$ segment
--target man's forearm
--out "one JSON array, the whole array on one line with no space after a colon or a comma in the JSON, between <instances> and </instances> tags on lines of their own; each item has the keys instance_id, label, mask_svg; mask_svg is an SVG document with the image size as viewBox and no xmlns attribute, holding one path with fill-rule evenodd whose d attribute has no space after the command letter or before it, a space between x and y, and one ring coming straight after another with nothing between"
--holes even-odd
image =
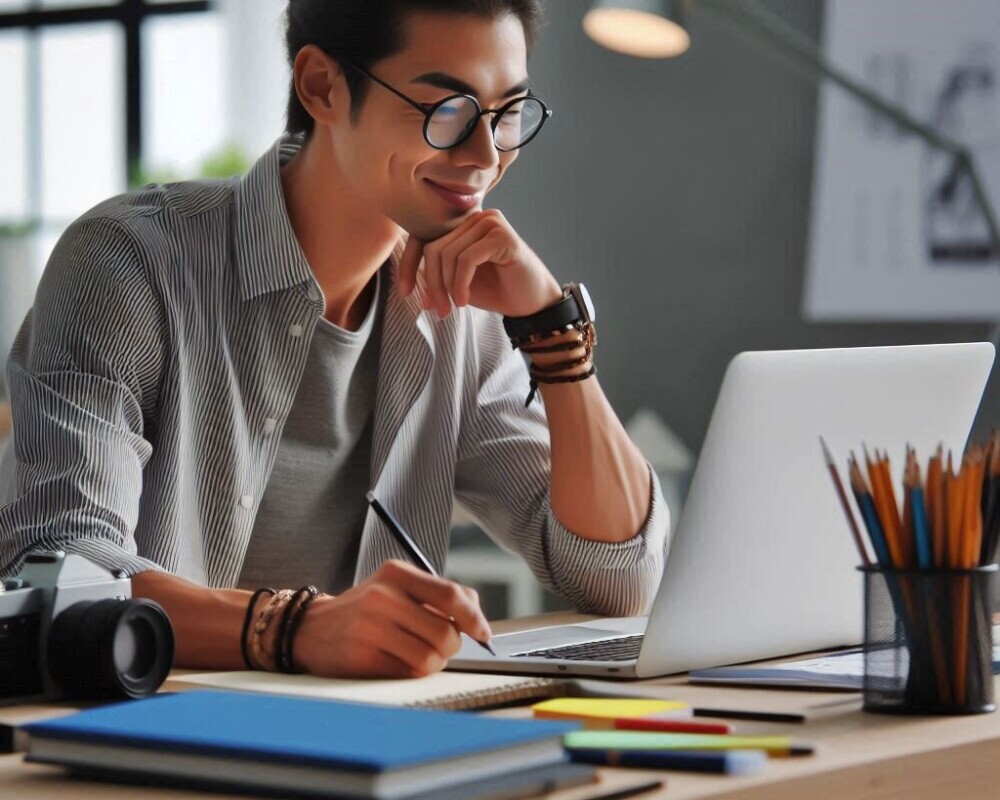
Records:
<instances>
[{"instance_id":1,"label":"man's forearm","mask_svg":"<svg viewBox=\"0 0 1000 800\"><path fill-rule=\"evenodd\" d=\"M630 539L638 533L647 519L651 501L649 472L645 460L627 435L594 376L576 383L541 384L550 433L552 458L551 477L551 502L556 518L569 530L584 538L599 541L618 542Z\"/></svg>"},{"instance_id":2,"label":"man's forearm","mask_svg":"<svg viewBox=\"0 0 1000 800\"><path fill-rule=\"evenodd\" d=\"M174 667L223 670L245 669L240 647L240 637L244 617L251 592L238 590L216 590L204 588L165 572L150 571L135 575L132 579L132 597L152 599L164 607L174 628L175 642Z\"/></svg>"}]
</instances>

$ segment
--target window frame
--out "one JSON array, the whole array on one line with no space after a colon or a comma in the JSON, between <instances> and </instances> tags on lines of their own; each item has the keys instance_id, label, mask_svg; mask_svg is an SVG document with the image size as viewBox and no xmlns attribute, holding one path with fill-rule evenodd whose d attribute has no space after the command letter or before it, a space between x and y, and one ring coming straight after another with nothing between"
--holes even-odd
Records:
<instances>
[{"instance_id":1,"label":"window frame","mask_svg":"<svg viewBox=\"0 0 1000 800\"><path fill-rule=\"evenodd\" d=\"M148 19L180 14L204 13L214 10L215 3L211 0L178 0L156 3L145 0L123 0L105 5L88 5L86 0L80 0L80 5L71 7L43 8L34 0L26 10L0 12L0 31L24 31L35 34L54 27L102 22L118 23L122 27L124 43L125 160L125 173L131 186L143 163L143 120L144 102L142 65L143 23ZM36 139L28 136L29 173L40 169L40 154L30 151L37 146ZM28 43L28 60L37 59L38 35L30 37ZM28 104L29 124L39 122L30 119L33 93L39 90L38 86L28 85ZM38 223L39 209L29 202L29 217ZM38 180L38 175L28 174L29 185ZM29 71L28 82L33 81Z\"/></svg>"}]
</instances>

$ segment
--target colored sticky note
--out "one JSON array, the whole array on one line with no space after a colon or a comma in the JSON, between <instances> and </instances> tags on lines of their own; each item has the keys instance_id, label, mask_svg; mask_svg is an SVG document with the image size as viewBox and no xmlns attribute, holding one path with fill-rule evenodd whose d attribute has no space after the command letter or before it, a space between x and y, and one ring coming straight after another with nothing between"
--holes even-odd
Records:
<instances>
[{"instance_id":1,"label":"colored sticky note","mask_svg":"<svg viewBox=\"0 0 1000 800\"><path fill-rule=\"evenodd\" d=\"M534 717L562 719L560 718L578 719L591 718L612 720L617 719L644 717L668 713L683 716L691 714L689 706L684 702L648 699L593 698L556 698L533 705Z\"/></svg>"},{"instance_id":2,"label":"colored sticky note","mask_svg":"<svg viewBox=\"0 0 1000 800\"><path fill-rule=\"evenodd\" d=\"M810 745L795 743L787 736L744 736L671 733L654 733L623 731L585 731L567 733L563 739L564 746L569 750L590 748L608 751L650 750L712 750L751 749L762 750L773 756L802 755L810 754L814 751Z\"/></svg>"}]
</instances>

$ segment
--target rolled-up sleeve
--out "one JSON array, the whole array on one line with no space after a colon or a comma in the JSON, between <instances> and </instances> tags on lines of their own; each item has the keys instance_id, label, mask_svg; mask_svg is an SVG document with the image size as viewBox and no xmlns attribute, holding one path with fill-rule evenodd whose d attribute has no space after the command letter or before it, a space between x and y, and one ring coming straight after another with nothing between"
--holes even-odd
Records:
<instances>
[{"instance_id":1,"label":"rolled-up sleeve","mask_svg":"<svg viewBox=\"0 0 1000 800\"><path fill-rule=\"evenodd\" d=\"M144 435L144 416L155 398L162 368L163 313L140 267L135 247L118 222L90 217L71 226L55 248L39 286L34 305L15 342L7 368L13 415L13 439L4 457L15 470L9 497L0 509L0 574L14 573L32 549L59 549L79 554L110 570L123 570L129 575L159 567L138 555L134 536L142 490L142 474L153 448Z\"/></svg>"},{"instance_id":2,"label":"rolled-up sleeve","mask_svg":"<svg viewBox=\"0 0 1000 800\"><path fill-rule=\"evenodd\" d=\"M650 468L651 501L647 519L634 537L624 542L608 543L582 538L563 526L552 511L550 496L551 453L549 433L542 407L537 401L527 408L523 405L530 377L522 357L510 348L498 319L478 318L480 329L476 335L479 378L475 408L468 410L461 430L456 477L456 497L499 545L522 556L541 583L582 612L621 616L647 613L662 575L669 516L656 475Z\"/></svg>"}]
</instances>

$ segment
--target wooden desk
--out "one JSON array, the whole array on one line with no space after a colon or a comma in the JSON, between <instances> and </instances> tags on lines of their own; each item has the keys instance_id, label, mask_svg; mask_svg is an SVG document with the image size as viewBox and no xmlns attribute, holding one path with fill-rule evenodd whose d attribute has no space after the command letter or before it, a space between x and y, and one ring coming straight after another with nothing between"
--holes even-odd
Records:
<instances>
[{"instance_id":1,"label":"wooden desk","mask_svg":"<svg viewBox=\"0 0 1000 800\"><path fill-rule=\"evenodd\" d=\"M772 759L763 775L741 778L702 776L678 772L654 773L631 770L601 770L602 784L551 795L551 800L584 800L649 777L666 778L667 790L658 795L675 800L722 798L733 800L856 800L863 798L922 800L996 800L1000 795L1000 713L965 717L897 717L869 714L849 707L841 712L802 724L743 723L741 729L757 732L788 733L817 744L816 756L792 759ZM0 796L28 800L158 798L183 798L187 800L220 800L218 794L109 785L76 780L53 768L23 763L20 755L0 756ZM642 686L662 695L700 705L755 707L765 709L799 708L847 697L842 693L694 686L677 677L642 682ZM497 632L526 627L523 620L495 624ZM493 712L504 716L528 716L526 707ZM547 624L567 619L565 614L544 618ZM9 719L15 711L0 708L0 719ZM22 718L32 715L30 709L20 709Z\"/></svg>"}]
</instances>

